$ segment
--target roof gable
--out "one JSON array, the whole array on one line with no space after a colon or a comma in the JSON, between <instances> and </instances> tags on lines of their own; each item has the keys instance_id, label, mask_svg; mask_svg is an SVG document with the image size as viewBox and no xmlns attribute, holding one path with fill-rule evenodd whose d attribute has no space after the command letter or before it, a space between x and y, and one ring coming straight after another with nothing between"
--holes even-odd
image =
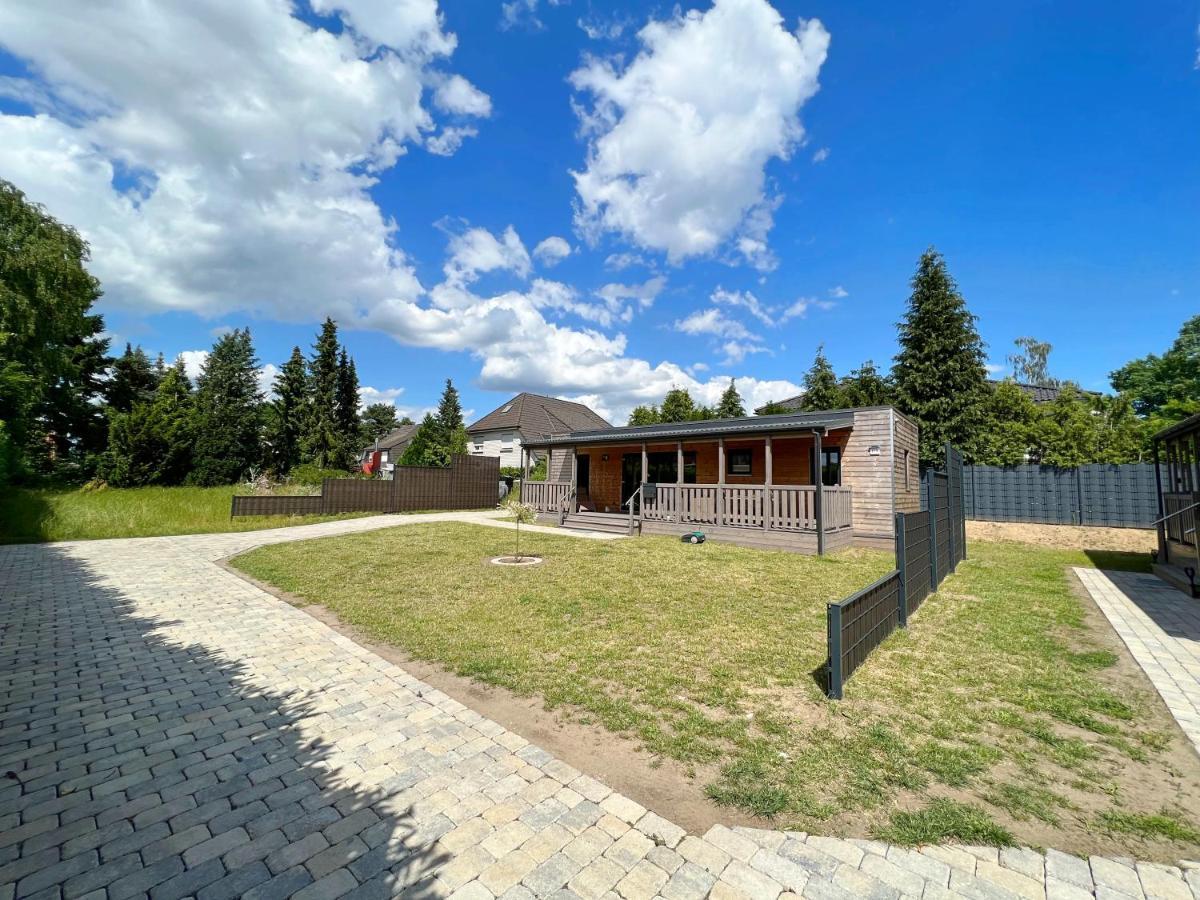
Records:
<instances>
[{"instance_id":1,"label":"roof gable","mask_svg":"<svg viewBox=\"0 0 1200 900\"><path fill-rule=\"evenodd\" d=\"M583 404L535 394L523 392L495 409L468 427L467 431L472 434L490 430L508 429L520 431L524 437L537 438L556 433L610 427L607 421Z\"/></svg>"}]
</instances>

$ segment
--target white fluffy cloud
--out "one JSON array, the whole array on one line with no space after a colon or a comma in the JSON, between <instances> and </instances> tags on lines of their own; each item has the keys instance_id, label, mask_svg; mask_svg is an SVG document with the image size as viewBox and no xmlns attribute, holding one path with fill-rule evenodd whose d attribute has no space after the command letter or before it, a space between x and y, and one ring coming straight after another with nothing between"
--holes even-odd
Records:
<instances>
[{"instance_id":1,"label":"white fluffy cloud","mask_svg":"<svg viewBox=\"0 0 1200 900\"><path fill-rule=\"evenodd\" d=\"M714 306L693 313L673 324L676 330L689 335L707 335L744 340L756 338L742 323L727 316L719 309Z\"/></svg>"},{"instance_id":2,"label":"white fluffy cloud","mask_svg":"<svg viewBox=\"0 0 1200 900\"><path fill-rule=\"evenodd\" d=\"M728 241L751 263L766 270L775 264L766 244L776 198L768 195L765 168L770 159L786 159L803 138L799 109L818 89L818 76L829 46L829 34L818 20L801 21L794 32L788 30L778 12L765 0L716 0L709 11L677 12L671 19L647 23L638 36L643 49L627 66L619 60L591 58L570 76L572 85L592 102L576 102L589 146L584 170L573 173L580 202L577 221L585 233L594 237L604 230L618 233L642 247L666 252L672 262L712 253Z\"/></svg>"},{"instance_id":3,"label":"white fluffy cloud","mask_svg":"<svg viewBox=\"0 0 1200 900\"><path fill-rule=\"evenodd\" d=\"M144 309L186 309L211 314L248 306L282 319L349 313L353 303L420 295L421 287L405 255L392 242L394 226L367 194L376 177L415 144L445 154L473 132L462 117L487 115L491 105L484 93L438 66L454 50L455 38L443 30L435 0L313 0L314 11L341 19L338 33L304 23L285 0L248 0L222 4L157 2L150 11L138 0L78 4L64 0L16 0L0 5L0 45L26 62L38 79L9 79L8 93L23 92L37 115L0 115L0 171L57 216L77 226L93 245L93 268L106 287L106 302ZM449 120L438 121L427 106L429 96Z\"/></svg>"},{"instance_id":4,"label":"white fluffy cloud","mask_svg":"<svg viewBox=\"0 0 1200 900\"><path fill-rule=\"evenodd\" d=\"M572 251L571 245L563 238L558 236L551 236L543 240L534 248L533 255L536 260L544 266L551 267L568 257Z\"/></svg>"},{"instance_id":5,"label":"white fluffy cloud","mask_svg":"<svg viewBox=\"0 0 1200 900\"><path fill-rule=\"evenodd\" d=\"M209 356L209 350L188 350L181 352L177 357L183 361L185 373L194 386ZM257 382L258 390L267 398L274 396L274 382L280 370L273 363L267 363L257 371Z\"/></svg>"},{"instance_id":6,"label":"white fluffy cloud","mask_svg":"<svg viewBox=\"0 0 1200 900\"><path fill-rule=\"evenodd\" d=\"M500 392L528 390L581 400L612 419L621 420L638 403L657 403L673 385L684 386L706 402L714 402L729 382L726 373L702 383L672 361L653 362L628 355L626 335L601 331L620 321L627 321L633 310L651 304L666 282L660 275L642 283L605 285L591 300L563 282L537 278L526 284L520 237L509 227L500 237L477 228L451 239L445 280L431 289L432 304L397 297L364 310L355 324L384 331L402 343L472 353L480 362L479 387ZM734 372L747 401L757 404L798 393L798 387L790 381L762 381ZM523 283L518 288L495 293L478 292L474 280L487 262L493 271L504 269ZM721 348L728 358L745 356L735 348ZM583 324L566 320L576 316Z\"/></svg>"}]
</instances>

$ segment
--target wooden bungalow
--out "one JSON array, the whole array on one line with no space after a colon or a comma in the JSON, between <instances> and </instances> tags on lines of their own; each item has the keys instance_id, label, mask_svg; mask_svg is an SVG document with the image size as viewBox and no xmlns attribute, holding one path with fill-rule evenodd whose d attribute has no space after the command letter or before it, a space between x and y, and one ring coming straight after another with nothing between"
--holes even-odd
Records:
<instances>
[{"instance_id":1,"label":"wooden bungalow","mask_svg":"<svg viewBox=\"0 0 1200 900\"><path fill-rule=\"evenodd\" d=\"M1158 432L1152 440L1159 498L1158 549L1155 571L1164 579L1196 594L1196 580L1200 575L1200 536L1196 533L1200 510L1200 413Z\"/></svg>"},{"instance_id":2,"label":"wooden bungalow","mask_svg":"<svg viewBox=\"0 0 1200 900\"><path fill-rule=\"evenodd\" d=\"M890 406L598 429L554 434L526 445L525 470L528 475L530 450L550 453L547 481L523 480L522 498L538 510L539 518L569 528L677 535L699 529L709 539L759 547L818 554L856 544L891 548L893 543L895 514L921 508L916 425Z\"/></svg>"}]
</instances>

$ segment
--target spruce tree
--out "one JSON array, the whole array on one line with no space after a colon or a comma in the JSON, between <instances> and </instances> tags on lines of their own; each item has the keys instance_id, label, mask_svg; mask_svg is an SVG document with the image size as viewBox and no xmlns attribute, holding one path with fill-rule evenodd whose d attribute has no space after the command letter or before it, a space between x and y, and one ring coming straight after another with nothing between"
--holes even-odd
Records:
<instances>
[{"instance_id":1,"label":"spruce tree","mask_svg":"<svg viewBox=\"0 0 1200 900\"><path fill-rule=\"evenodd\" d=\"M239 329L218 338L204 365L197 384L196 401L196 438L193 469L188 481L200 485L218 485L232 483L244 477L261 462L262 396L257 387L258 366L248 329Z\"/></svg>"},{"instance_id":2,"label":"spruce tree","mask_svg":"<svg viewBox=\"0 0 1200 900\"><path fill-rule=\"evenodd\" d=\"M746 416L746 411L741 396L736 389L735 380L731 378L729 386L722 394L715 412L715 418L737 418Z\"/></svg>"},{"instance_id":3,"label":"spruce tree","mask_svg":"<svg viewBox=\"0 0 1200 900\"><path fill-rule=\"evenodd\" d=\"M757 415L771 415L788 414L796 411L783 403L776 401L772 401L759 408L756 412Z\"/></svg>"},{"instance_id":4,"label":"spruce tree","mask_svg":"<svg viewBox=\"0 0 1200 900\"><path fill-rule=\"evenodd\" d=\"M159 375L141 346L133 347L127 342L124 354L113 360L105 392L106 401L110 409L117 412L129 412L136 403L149 402L153 397L158 384Z\"/></svg>"},{"instance_id":5,"label":"spruce tree","mask_svg":"<svg viewBox=\"0 0 1200 900\"><path fill-rule=\"evenodd\" d=\"M360 448L359 384L354 363L343 346L340 352L338 365L335 419L338 435L338 457L336 463L337 468L349 469L357 458Z\"/></svg>"},{"instance_id":6,"label":"spruce tree","mask_svg":"<svg viewBox=\"0 0 1200 900\"><path fill-rule=\"evenodd\" d=\"M440 399L436 416L436 432L437 442L448 449L453 443L455 433L464 426L460 400L457 390L453 385L451 380L447 378L444 390Z\"/></svg>"},{"instance_id":7,"label":"spruce tree","mask_svg":"<svg viewBox=\"0 0 1200 900\"><path fill-rule=\"evenodd\" d=\"M832 367L823 352L823 345L819 345L812 366L803 378L804 392L800 401L801 409L812 411L837 409L845 406L845 400L839 387L837 378Z\"/></svg>"},{"instance_id":8,"label":"spruce tree","mask_svg":"<svg viewBox=\"0 0 1200 900\"><path fill-rule=\"evenodd\" d=\"M449 466L449 456L444 445L440 444L440 425L432 413L427 413L401 457L400 464L406 466Z\"/></svg>"},{"instance_id":9,"label":"spruce tree","mask_svg":"<svg viewBox=\"0 0 1200 900\"><path fill-rule=\"evenodd\" d=\"M97 474L113 486L178 485L186 479L192 468L192 456L195 437L195 422L190 383L180 362L165 371L152 399L139 401L128 412L114 412L110 426L108 447L102 456Z\"/></svg>"},{"instance_id":10,"label":"spruce tree","mask_svg":"<svg viewBox=\"0 0 1200 900\"><path fill-rule=\"evenodd\" d=\"M854 370L839 383L844 406L852 408L890 405L892 389L888 379L880 374L872 360L866 360L859 369Z\"/></svg>"},{"instance_id":11,"label":"spruce tree","mask_svg":"<svg viewBox=\"0 0 1200 900\"><path fill-rule=\"evenodd\" d=\"M976 317L970 313L940 254L932 248L923 253L912 282L912 291L905 316L898 327L900 348L893 371L897 406L920 425L920 460L929 465L943 460L946 441L963 451L967 461L973 461L987 388L983 343L976 328Z\"/></svg>"},{"instance_id":12,"label":"spruce tree","mask_svg":"<svg viewBox=\"0 0 1200 900\"><path fill-rule=\"evenodd\" d=\"M304 435L308 408L308 380L306 362L298 345L279 371L274 383L275 397L268 410L268 422L267 435L269 465L278 476L285 476L301 462L301 441Z\"/></svg>"},{"instance_id":13,"label":"spruce tree","mask_svg":"<svg viewBox=\"0 0 1200 900\"><path fill-rule=\"evenodd\" d=\"M303 443L303 456L320 468L330 467L336 462L341 442L339 436L337 409L339 380L338 375L339 350L336 322L327 317L316 342L308 365L309 399Z\"/></svg>"}]
</instances>

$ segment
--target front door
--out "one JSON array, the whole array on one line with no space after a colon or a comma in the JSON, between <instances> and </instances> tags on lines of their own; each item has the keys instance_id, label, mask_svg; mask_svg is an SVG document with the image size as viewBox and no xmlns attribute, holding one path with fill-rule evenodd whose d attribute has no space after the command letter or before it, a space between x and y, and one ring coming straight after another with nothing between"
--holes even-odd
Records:
<instances>
[{"instance_id":1,"label":"front door","mask_svg":"<svg viewBox=\"0 0 1200 900\"><path fill-rule=\"evenodd\" d=\"M641 484L641 453L627 453L622 456L621 485L621 498L622 510L624 505Z\"/></svg>"},{"instance_id":2,"label":"front door","mask_svg":"<svg viewBox=\"0 0 1200 900\"><path fill-rule=\"evenodd\" d=\"M580 505L587 504L587 508L591 509L590 498L590 456L585 454L577 456L576 463L577 493L577 500Z\"/></svg>"}]
</instances>

